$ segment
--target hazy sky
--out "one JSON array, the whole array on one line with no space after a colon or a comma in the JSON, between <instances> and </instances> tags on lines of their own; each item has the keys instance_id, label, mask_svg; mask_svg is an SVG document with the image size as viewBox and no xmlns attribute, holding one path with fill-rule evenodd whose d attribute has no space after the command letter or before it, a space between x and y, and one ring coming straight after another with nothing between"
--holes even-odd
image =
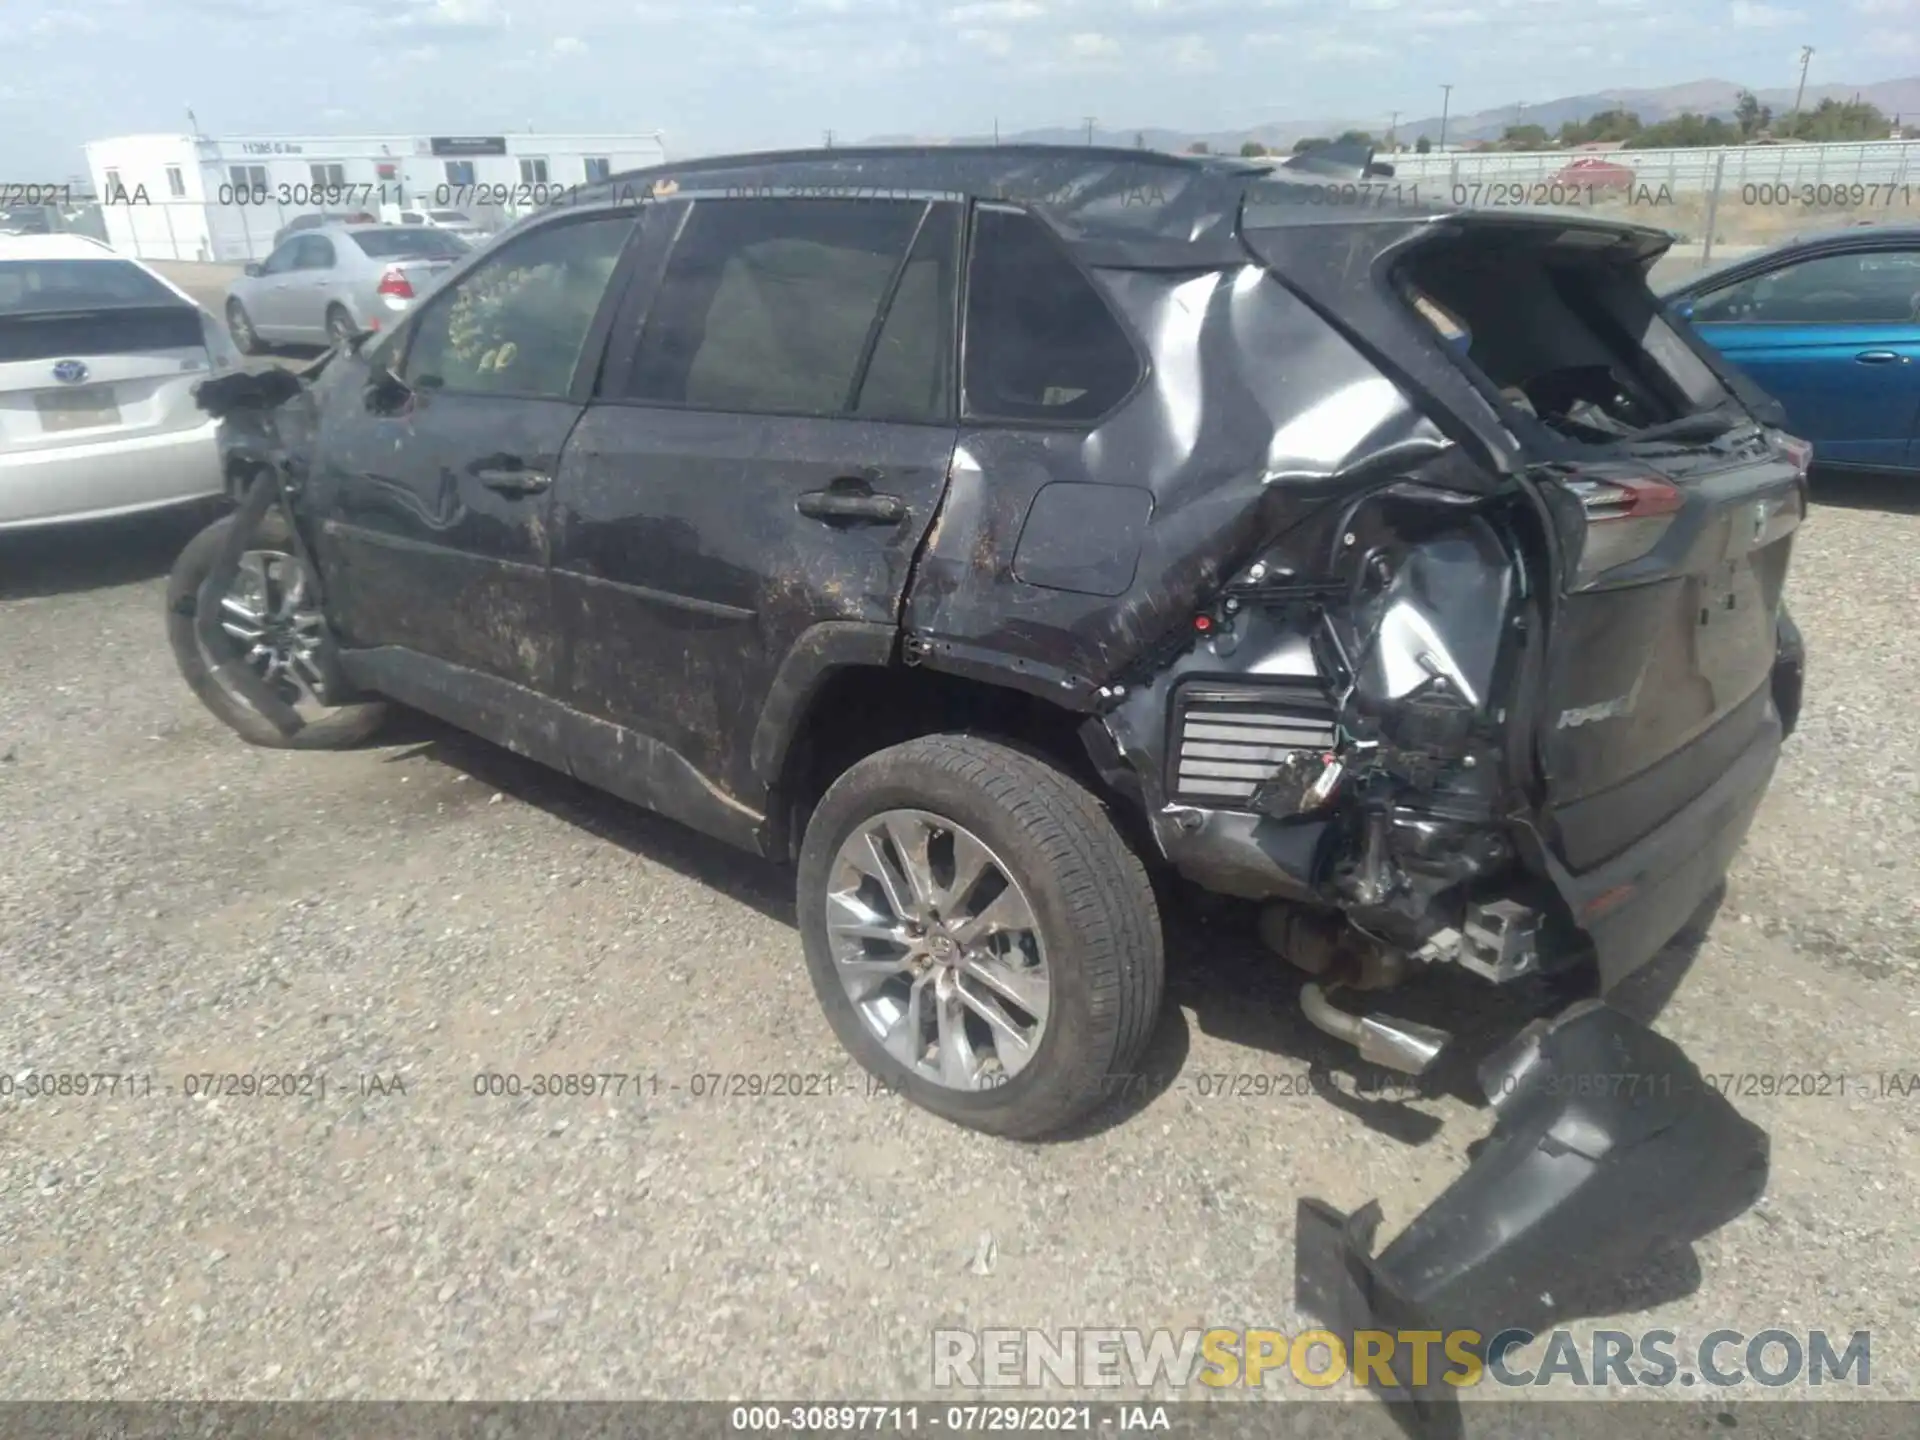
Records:
<instances>
[{"instance_id":1,"label":"hazy sky","mask_svg":"<svg viewBox=\"0 0 1920 1440\"><path fill-rule=\"evenodd\" d=\"M1437 113L1441 81L1454 82L1454 113L1609 88L1720 78L1760 87L1792 85L1800 44L1814 44L1813 81L1861 83L1920 72L1920 0L957 0L68 0L3 0L7 64L0 68L0 182L58 179L80 168L82 141L134 131L183 131L188 105L210 134L663 130L671 156L713 149L817 143L828 127L842 143L881 133L949 134L1076 124L1093 114L1103 128L1231 129L1277 119L1349 118L1384 128L1388 112Z\"/></svg>"}]
</instances>

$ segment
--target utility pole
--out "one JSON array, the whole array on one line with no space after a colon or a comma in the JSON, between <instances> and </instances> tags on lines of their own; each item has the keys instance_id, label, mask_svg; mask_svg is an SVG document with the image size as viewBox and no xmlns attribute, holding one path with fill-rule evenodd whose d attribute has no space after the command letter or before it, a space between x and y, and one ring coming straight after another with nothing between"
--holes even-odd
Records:
<instances>
[{"instance_id":1,"label":"utility pole","mask_svg":"<svg viewBox=\"0 0 1920 1440\"><path fill-rule=\"evenodd\" d=\"M1800 65L1800 75L1794 103L1789 117L1788 134L1790 139L1793 132L1793 123L1801 109L1810 61L1815 52L1814 47L1804 44L1801 48Z\"/></svg>"},{"instance_id":2,"label":"utility pole","mask_svg":"<svg viewBox=\"0 0 1920 1440\"><path fill-rule=\"evenodd\" d=\"M993 143L997 148L1000 143L1000 137L997 116L993 120Z\"/></svg>"},{"instance_id":3,"label":"utility pole","mask_svg":"<svg viewBox=\"0 0 1920 1440\"><path fill-rule=\"evenodd\" d=\"M1440 123L1438 150L1444 153L1446 146L1446 136L1451 90L1455 87L1451 84L1443 84L1443 111Z\"/></svg>"},{"instance_id":4,"label":"utility pole","mask_svg":"<svg viewBox=\"0 0 1920 1440\"><path fill-rule=\"evenodd\" d=\"M1395 153L1397 149L1395 138L1397 127L1397 123L1400 112L1396 110L1391 112L1389 125L1386 137L1386 147L1389 153Z\"/></svg>"},{"instance_id":5,"label":"utility pole","mask_svg":"<svg viewBox=\"0 0 1920 1440\"><path fill-rule=\"evenodd\" d=\"M1086 143L1089 148L1093 147L1096 118L1088 115L1084 120L1086 131Z\"/></svg>"},{"instance_id":6,"label":"utility pole","mask_svg":"<svg viewBox=\"0 0 1920 1440\"><path fill-rule=\"evenodd\" d=\"M831 128L824 131L824 147L830 149L834 147L834 132Z\"/></svg>"}]
</instances>

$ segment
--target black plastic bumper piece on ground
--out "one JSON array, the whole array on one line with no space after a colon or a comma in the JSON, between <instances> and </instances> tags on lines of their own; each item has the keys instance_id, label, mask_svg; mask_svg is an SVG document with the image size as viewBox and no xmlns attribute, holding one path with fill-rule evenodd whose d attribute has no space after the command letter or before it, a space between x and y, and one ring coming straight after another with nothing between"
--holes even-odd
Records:
<instances>
[{"instance_id":1,"label":"black plastic bumper piece on ground","mask_svg":"<svg viewBox=\"0 0 1920 1440\"><path fill-rule=\"evenodd\" d=\"M1556 1017L1530 1026L1480 1068L1480 1082L1497 1109L1496 1125L1468 1169L1376 1257L1371 1248L1382 1214L1376 1201L1347 1216L1320 1201L1301 1199L1296 1234L1296 1303L1353 1345L1355 1331L1475 1331L1485 1343L1504 1330L1542 1331L1584 1310L1581 1300L1660 1256L1673 1255L1743 1212L1763 1192L1768 1172L1768 1138L1709 1084L1678 1047L1610 1006L1587 1000ZM1402 1420L1416 1434L1439 1436L1461 1434L1454 1389L1437 1378L1448 1368L1435 1350L1423 1387L1412 1384L1412 1351L1402 1344L1392 1351L1393 1398L1413 1402Z\"/></svg>"},{"instance_id":2,"label":"black plastic bumper piece on ground","mask_svg":"<svg viewBox=\"0 0 1920 1440\"><path fill-rule=\"evenodd\" d=\"M220 625L221 607L239 567L239 561L251 543L263 516L279 499L279 486L270 476L255 480L236 514L229 534L196 598L195 629L208 658L213 681L239 695L281 733L290 737L303 728L305 721L237 655Z\"/></svg>"}]
</instances>

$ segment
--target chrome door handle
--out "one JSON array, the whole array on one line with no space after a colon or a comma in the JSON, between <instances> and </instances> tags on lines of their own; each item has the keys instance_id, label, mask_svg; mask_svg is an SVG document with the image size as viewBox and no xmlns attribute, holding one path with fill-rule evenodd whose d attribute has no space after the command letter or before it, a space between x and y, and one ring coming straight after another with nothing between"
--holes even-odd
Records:
<instances>
[{"instance_id":1,"label":"chrome door handle","mask_svg":"<svg viewBox=\"0 0 1920 1440\"><path fill-rule=\"evenodd\" d=\"M1859 363L1868 364L1906 363L1906 358L1891 350L1867 350L1858 353L1856 359Z\"/></svg>"}]
</instances>

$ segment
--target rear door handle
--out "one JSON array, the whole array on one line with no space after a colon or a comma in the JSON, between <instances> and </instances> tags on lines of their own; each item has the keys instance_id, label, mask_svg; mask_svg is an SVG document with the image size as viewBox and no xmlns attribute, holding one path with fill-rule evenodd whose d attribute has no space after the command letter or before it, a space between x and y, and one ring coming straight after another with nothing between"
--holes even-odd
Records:
<instances>
[{"instance_id":1,"label":"rear door handle","mask_svg":"<svg viewBox=\"0 0 1920 1440\"><path fill-rule=\"evenodd\" d=\"M488 488L504 495L530 495L545 491L552 484L552 476L546 473L522 468L479 468L473 472L479 481Z\"/></svg>"},{"instance_id":2,"label":"rear door handle","mask_svg":"<svg viewBox=\"0 0 1920 1440\"><path fill-rule=\"evenodd\" d=\"M885 494L868 494L850 490L827 489L801 494L796 501L796 508L803 516L828 521L851 521L865 523L895 523L905 517L907 508L903 500L896 496Z\"/></svg>"},{"instance_id":3,"label":"rear door handle","mask_svg":"<svg viewBox=\"0 0 1920 1440\"><path fill-rule=\"evenodd\" d=\"M1903 362L1904 358L1898 352L1890 350L1868 350L1857 353L1856 359L1859 363L1868 364L1885 364L1899 362Z\"/></svg>"}]
</instances>

